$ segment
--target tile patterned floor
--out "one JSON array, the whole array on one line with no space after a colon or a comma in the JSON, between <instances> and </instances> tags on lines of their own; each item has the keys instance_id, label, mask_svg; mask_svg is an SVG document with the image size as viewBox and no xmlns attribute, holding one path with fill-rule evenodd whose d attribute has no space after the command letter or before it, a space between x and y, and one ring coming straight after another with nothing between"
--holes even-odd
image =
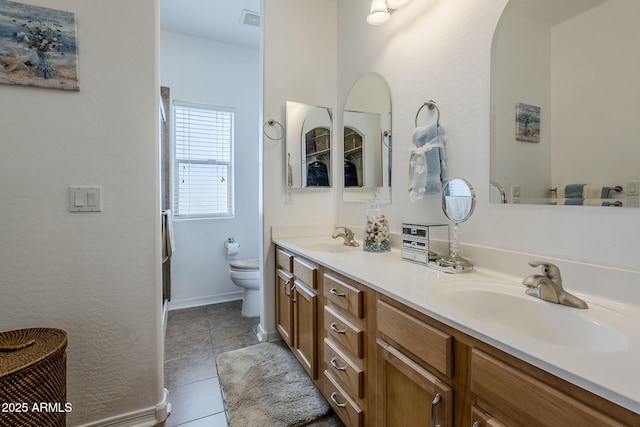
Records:
<instances>
[{"instance_id":1,"label":"tile patterned floor","mask_svg":"<svg viewBox=\"0 0 640 427\"><path fill-rule=\"evenodd\" d=\"M172 412L166 423L166 427L228 427L215 362L217 356L224 352L258 344L256 330L260 318L245 318L240 315L241 301L231 302L179 310L169 311L165 340L165 386L170 392ZM332 414L314 423L309 427L342 427L338 417Z\"/></svg>"}]
</instances>

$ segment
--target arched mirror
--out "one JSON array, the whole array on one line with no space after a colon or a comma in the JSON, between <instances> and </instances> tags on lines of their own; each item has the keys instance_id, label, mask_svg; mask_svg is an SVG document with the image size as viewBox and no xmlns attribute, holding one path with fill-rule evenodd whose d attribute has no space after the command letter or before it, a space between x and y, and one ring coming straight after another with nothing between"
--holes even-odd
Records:
<instances>
[{"instance_id":1,"label":"arched mirror","mask_svg":"<svg viewBox=\"0 0 640 427\"><path fill-rule=\"evenodd\" d=\"M331 175L331 147L332 123L331 110L325 107L313 106L298 102L286 101L286 172L287 176L286 181L288 188L300 188L331 187L332 180Z\"/></svg>"},{"instance_id":2,"label":"arched mirror","mask_svg":"<svg viewBox=\"0 0 640 427\"><path fill-rule=\"evenodd\" d=\"M637 207L640 157L640 108L638 102L640 98L640 58L637 54L637 43L640 38L640 9L635 0L509 0L495 31L492 48L491 85L491 178L495 187L504 189L508 203L598 206L608 206L603 211L614 206ZM502 199L495 194L490 201L500 203Z\"/></svg>"},{"instance_id":3,"label":"arched mirror","mask_svg":"<svg viewBox=\"0 0 640 427\"><path fill-rule=\"evenodd\" d=\"M449 267L456 272L468 272L473 270L473 264L459 255L459 224L468 220L474 212L476 200L476 196L475 191L470 183L464 179L451 179L445 186L442 192L442 208L445 215L448 219L454 223L451 233L450 240L450 256L439 261L441 267Z\"/></svg>"},{"instance_id":4,"label":"arched mirror","mask_svg":"<svg viewBox=\"0 0 640 427\"><path fill-rule=\"evenodd\" d=\"M343 161L344 165L343 182L343 201L367 203L376 192L382 202L387 203L391 202L391 149L392 145L391 130L391 95L387 84L383 77L376 73L367 73L360 76L349 92L345 105L343 116L344 135L343 142Z\"/></svg>"}]
</instances>

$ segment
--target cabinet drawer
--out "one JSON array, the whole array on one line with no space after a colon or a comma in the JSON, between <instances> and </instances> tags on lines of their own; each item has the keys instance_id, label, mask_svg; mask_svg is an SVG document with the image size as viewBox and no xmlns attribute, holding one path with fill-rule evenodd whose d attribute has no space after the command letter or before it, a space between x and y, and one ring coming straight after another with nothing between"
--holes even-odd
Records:
<instances>
[{"instance_id":1,"label":"cabinet drawer","mask_svg":"<svg viewBox=\"0 0 640 427\"><path fill-rule=\"evenodd\" d=\"M325 370L324 385L324 390L325 394L328 398L330 404L336 413L341 419L347 427L359 427L363 425L363 411L337 383L333 379L330 374Z\"/></svg>"},{"instance_id":2,"label":"cabinet drawer","mask_svg":"<svg viewBox=\"0 0 640 427\"><path fill-rule=\"evenodd\" d=\"M363 318L363 291L360 290L329 274L324 274L324 295L328 301L353 315L358 318Z\"/></svg>"},{"instance_id":3,"label":"cabinet drawer","mask_svg":"<svg viewBox=\"0 0 640 427\"><path fill-rule=\"evenodd\" d=\"M383 301L379 300L377 306L377 323L378 329L381 333L418 357L444 375L451 377L452 373L452 336L430 326L416 318L390 305Z\"/></svg>"},{"instance_id":4,"label":"cabinet drawer","mask_svg":"<svg viewBox=\"0 0 640 427\"><path fill-rule=\"evenodd\" d=\"M305 259L296 256L293 261L293 274L300 280L313 289L317 289L317 279L316 281L318 267L316 264L309 261Z\"/></svg>"},{"instance_id":5,"label":"cabinet drawer","mask_svg":"<svg viewBox=\"0 0 640 427\"><path fill-rule=\"evenodd\" d=\"M358 358L363 358L363 348L364 332L359 328L346 320L340 316L330 308L325 305L324 314L324 327L328 338L344 347L349 352Z\"/></svg>"},{"instance_id":6,"label":"cabinet drawer","mask_svg":"<svg viewBox=\"0 0 640 427\"><path fill-rule=\"evenodd\" d=\"M505 425L495 418L490 415L485 413L479 409L475 406L471 406L471 419L474 427L506 427Z\"/></svg>"},{"instance_id":7,"label":"cabinet drawer","mask_svg":"<svg viewBox=\"0 0 640 427\"><path fill-rule=\"evenodd\" d=\"M358 367L358 365L352 361L332 344L330 340L324 339L324 361L333 378L337 380L349 393L359 398L363 398L364 378L364 371Z\"/></svg>"},{"instance_id":8,"label":"cabinet drawer","mask_svg":"<svg viewBox=\"0 0 640 427\"><path fill-rule=\"evenodd\" d=\"M277 248L276 253L276 261L278 266L287 271L291 273L293 272L293 263L294 255L280 248Z\"/></svg>"},{"instance_id":9,"label":"cabinet drawer","mask_svg":"<svg viewBox=\"0 0 640 427\"><path fill-rule=\"evenodd\" d=\"M479 350L474 348L471 353L471 392L480 399L499 409L505 418L504 423L508 425L519 426L579 425L584 426L621 426L623 425L600 412L534 378Z\"/></svg>"}]
</instances>

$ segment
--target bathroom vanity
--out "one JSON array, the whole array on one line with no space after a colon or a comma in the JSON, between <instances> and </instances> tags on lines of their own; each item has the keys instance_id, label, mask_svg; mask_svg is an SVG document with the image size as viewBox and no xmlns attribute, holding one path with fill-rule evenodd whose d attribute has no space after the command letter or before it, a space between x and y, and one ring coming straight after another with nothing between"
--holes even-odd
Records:
<instances>
[{"instance_id":1,"label":"bathroom vanity","mask_svg":"<svg viewBox=\"0 0 640 427\"><path fill-rule=\"evenodd\" d=\"M586 342L570 342L565 346L537 341L500 327L493 328L485 316L461 312L460 306L453 304L452 289L464 296L467 291L475 301L482 300L475 293L487 287L492 292L502 289L498 279L481 272L458 275L447 274L402 261L398 251L382 254L367 254L360 248L350 248L328 238L276 239L276 311L277 329L346 426L438 425L443 426L607 426L640 425L640 401L634 364L637 342L628 342L620 347L623 356L602 356ZM526 289L516 285L506 288L505 295L515 289L513 299L506 299L507 304L521 310L519 296ZM549 304L552 310L579 310L532 299L531 304ZM619 365L614 367L600 365L607 357ZM464 283L475 283L470 291ZM489 303L487 310L495 310Z\"/></svg>"}]
</instances>

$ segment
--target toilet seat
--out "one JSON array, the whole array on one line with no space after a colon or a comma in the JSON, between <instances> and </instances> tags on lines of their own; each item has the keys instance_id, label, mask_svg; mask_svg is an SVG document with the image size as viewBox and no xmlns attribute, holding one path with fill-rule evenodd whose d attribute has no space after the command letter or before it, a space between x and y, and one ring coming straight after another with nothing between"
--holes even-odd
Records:
<instances>
[{"instance_id":1,"label":"toilet seat","mask_svg":"<svg viewBox=\"0 0 640 427\"><path fill-rule=\"evenodd\" d=\"M259 259L255 258L256 259L238 260L230 261L229 265L232 270L251 271L259 271L260 267L259 263Z\"/></svg>"}]
</instances>

